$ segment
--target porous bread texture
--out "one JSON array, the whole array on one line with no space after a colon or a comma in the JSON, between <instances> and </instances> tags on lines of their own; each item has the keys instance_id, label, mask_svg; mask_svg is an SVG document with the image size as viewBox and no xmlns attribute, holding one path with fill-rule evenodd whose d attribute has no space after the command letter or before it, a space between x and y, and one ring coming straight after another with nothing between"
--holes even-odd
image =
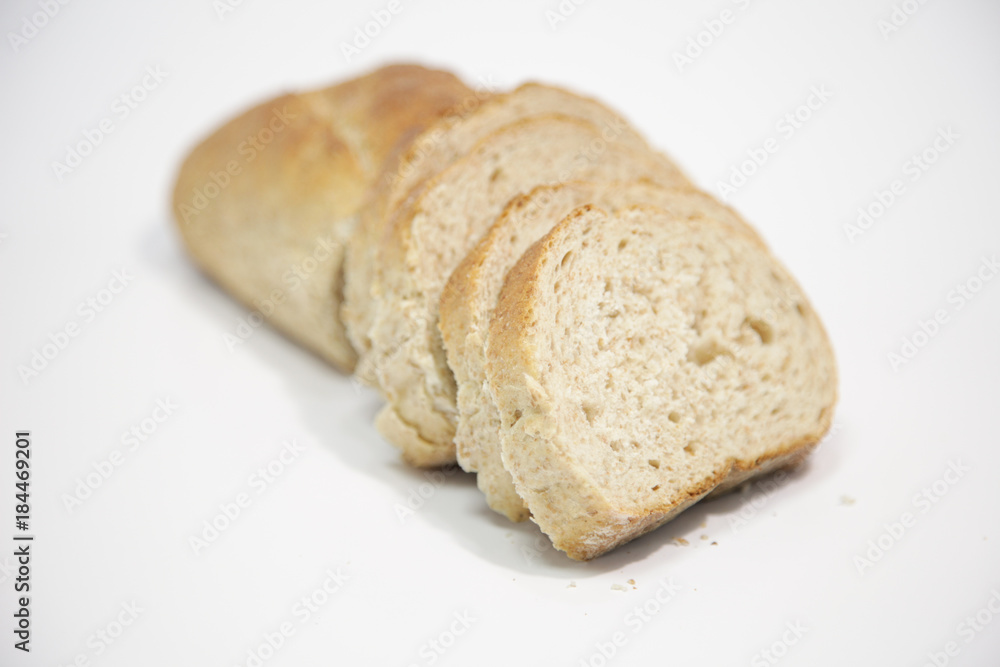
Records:
<instances>
[{"instance_id":1,"label":"porous bread texture","mask_svg":"<svg viewBox=\"0 0 1000 667\"><path fill-rule=\"evenodd\" d=\"M283 95L251 109L226 123L191 151L180 169L173 195L173 212L184 244L202 271L248 307L253 308L283 333L347 373L353 369L356 357L339 317L344 246L366 193L385 159L416 131L431 123L471 92L452 74L411 65L393 65L333 87L307 93Z\"/></svg>"},{"instance_id":2,"label":"porous bread texture","mask_svg":"<svg viewBox=\"0 0 1000 667\"><path fill-rule=\"evenodd\" d=\"M421 194L396 219L379 248L374 294L376 315L369 333L378 383L387 402L375 423L384 436L403 450L404 459L417 466L435 466L455 462L454 430L456 413L454 377L448 368L437 322L441 293L451 272L474 245L511 198L539 184L581 179L608 180L645 177L668 186L687 186L686 178L659 155L601 140L600 129L580 119L556 115L532 117L506 127L487 137L470 153L428 181Z\"/></svg>"},{"instance_id":3,"label":"porous bread texture","mask_svg":"<svg viewBox=\"0 0 1000 667\"><path fill-rule=\"evenodd\" d=\"M589 121L598 127L600 140L640 150L649 150L646 141L617 113L599 102L556 87L535 83L526 83L513 91L485 98L481 93L471 94L443 118L413 139L406 150L388 160L361 210L361 221L354 229L343 268L344 296L341 315L350 339L360 357L356 372L358 379L369 386L377 386L375 367L368 354L371 349L369 334L375 315L373 290L377 250L388 229L393 227L396 215L421 194L424 183L459 158L466 155L485 137L507 125L532 116L556 113Z\"/></svg>"},{"instance_id":4,"label":"porous bread texture","mask_svg":"<svg viewBox=\"0 0 1000 667\"><path fill-rule=\"evenodd\" d=\"M503 462L536 522L558 548L579 561L594 558L664 523L718 487L801 459L829 428L836 399L836 365L824 328L796 282L761 244L715 219L720 214L706 202L703 218L691 221L652 207L636 206L610 215L590 205L575 211L528 251L509 272L492 319L487 344L487 378L501 417L500 439Z\"/></svg>"},{"instance_id":5,"label":"porous bread texture","mask_svg":"<svg viewBox=\"0 0 1000 667\"><path fill-rule=\"evenodd\" d=\"M458 416L455 438L457 460L464 470L477 473L477 482L491 508L514 521L526 520L529 513L502 463L499 439L500 418L486 385L485 348L489 319L496 305L506 274L526 250L575 209L588 203L611 212L636 204L649 204L668 209L677 217L696 220L704 212L709 195L689 189L675 190L642 181L610 182L578 182L540 186L528 194L514 199L452 273L441 298L439 327L443 338L448 364L456 379ZM732 210L709 202L718 220L760 241L755 231Z\"/></svg>"}]
</instances>

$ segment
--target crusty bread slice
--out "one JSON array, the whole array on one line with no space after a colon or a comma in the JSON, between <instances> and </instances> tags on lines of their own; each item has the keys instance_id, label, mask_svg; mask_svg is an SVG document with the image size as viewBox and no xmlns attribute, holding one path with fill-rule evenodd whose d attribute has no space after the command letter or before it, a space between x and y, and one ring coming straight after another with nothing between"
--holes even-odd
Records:
<instances>
[{"instance_id":1,"label":"crusty bread slice","mask_svg":"<svg viewBox=\"0 0 1000 667\"><path fill-rule=\"evenodd\" d=\"M378 382L388 403L378 415L376 425L386 438L403 449L404 457L415 465L432 466L455 462L454 432L456 415L454 378L447 364L437 324L440 295L450 274L512 197L539 184L581 179L607 180L646 177L669 186L685 186L689 183L679 171L657 154L602 140L600 130L588 122L562 115L532 117L495 132L467 155L430 180L420 196L399 215L380 246L375 282L376 316L370 334Z\"/></svg>"},{"instance_id":2,"label":"crusty bread slice","mask_svg":"<svg viewBox=\"0 0 1000 667\"><path fill-rule=\"evenodd\" d=\"M385 67L365 76L323 90L281 96L249 110L221 127L194 149L182 165L173 194L174 215L185 246L203 271L235 297L258 312L278 329L347 373L354 369L355 355L339 318L341 265L345 244L357 212L382 163L417 131L434 121L472 92L450 73L409 65Z\"/></svg>"},{"instance_id":3,"label":"crusty bread slice","mask_svg":"<svg viewBox=\"0 0 1000 667\"><path fill-rule=\"evenodd\" d=\"M392 227L394 215L407 200L418 197L425 181L470 151L487 136L505 126L531 116L556 113L589 121L598 127L601 140L640 150L649 150L645 140L616 112L596 101L556 87L535 83L526 83L513 91L484 99L481 94L470 95L438 122L413 139L406 150L386 163L361 212L361 220L351 236L343 269L344 301L341 314L351 341L361 357L355 374L364 383L376 386L375 371L367 356L371 348L368 332L374 319L372 287L377 249L387 229Z\"/></svg>"},{"instance_id":4,"label":"crusty bread slice","mask_svg":"<svg viewBox=\"0 0 1000 667\"><path fill-rule=\"evenodd\" d=\"M759 242L719 221L726 213L707 199L698 216L683 216L651 207L635 206L610 215L592 206L578 209L532 247L509 272L490 325L487 352L488 385L500 412L502 460L535 521L556 545L574 559L589 560L660 525L719 486L792 463L804 457L829 428L836 399L836 362L823 326L796 282Z\"/></svg>"},{"instance_id":5,"label":"crusty bread slice","mask_svg":"<svg viewBox=\"0 0 1000 667\"><path fill-rule=\"evenodd\" d=\"M439 325L447 355L447 361L456 379L458 417L455 438L457 460L466 471L477 472L477 482L491 508L514 521L526 520L528 512L502 462L498 435L500 419L493 400L485 386L485 344L490 316L496 305L506 274L526 250L578 207L591 203L610 212L636 204L649 204L668 209L679 217L695 219L706 206L712 207L709 195L688 189L680 190L664 188L649 182L576 182L536 187L531 193L514 199L452 273L441 300ZM756 232L734 212L725 207L714 206L719 220L757 239Z\"/></svg>"}]
</instances>

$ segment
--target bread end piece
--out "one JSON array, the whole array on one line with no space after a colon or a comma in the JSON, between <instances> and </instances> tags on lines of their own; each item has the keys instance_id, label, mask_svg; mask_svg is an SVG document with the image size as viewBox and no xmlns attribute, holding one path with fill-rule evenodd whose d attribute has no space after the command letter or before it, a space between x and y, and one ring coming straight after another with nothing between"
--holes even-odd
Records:
<instances>
[{"instance_id":1,"label":"bread end piece","mask_svg":"<svg viewBox=\"0 0 1000 667\"><path fill-rule=\"evenodd\" d=\"M262 103L230 120L195 147L182 164L173 193L172 209L183 243L202 271L245 305L253 309L282 332L343 371L351 372L357 358L339 318L344 247L357 219L356 215L381 163L420 128L439 116L470 92L453 74L413 65L390 65L358 78L322 90L284 95Z\"/></svg>"}]
</instances>

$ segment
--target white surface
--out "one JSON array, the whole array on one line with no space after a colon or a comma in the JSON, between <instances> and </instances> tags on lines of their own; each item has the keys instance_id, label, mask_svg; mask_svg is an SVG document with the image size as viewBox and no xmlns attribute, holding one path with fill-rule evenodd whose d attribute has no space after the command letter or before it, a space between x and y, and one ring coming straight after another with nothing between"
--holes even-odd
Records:
<instances>
[{"instance_id":1,"label":"white surface","mask_svg":"<svg viewBox=\"0 0 1000 667\"><path fill-rule=\"evenodd\" d=\"M1000 280L991 281L959 311L948 292L974 275L983 257L999 254L1000 6L989 0L929 2L885 40L876 24L892 14L892 2L587 2L553 32L544 14L559 2L458 3L402 0L402 12L349 64L338 46L384 2L334 3L248 0L220 19L211 2L71 2L16 53L6 37L1 49L3 157L0 161L0 311L4 312L0 384L0 551L12 566L14 431L33 433L33 650L29 657L12 649L12 578L0 571L0 665L158 665L247 665L247 652L287 621L295 632L265 665L431 665L425 646L465 611L476 619L434 665L602 664L594 644L627 639L608 664L771 665L761 654L798 621L808 629L780 658L780 665L922 665L953 640L959 653L947 662L968 667L999 664L1000 616L971 636L961 624L1000 591L1000 422ZM426 478L404 466L370 425L378 400L265 327L231 353L223 339L247 313L201 277L183 255L166 207L175 169L195 140L249 103L287 89L322 85L394 60L413 59L511 85L532 77L577 88L614 104L711 191L750 150L775 136L780 150L729 200L755 224L808 291L835 341L842 377L836 432L801 472L766 496L736 496L700 506L652 535L590 564L573 563L548 547L533 524L510 525L487 509L470 476L453 475L403 524L394 511ZM862 236L850 244L842 227L896 178L906 179L906 193ZM241 491L253 502L208 549L195 556L188 539ZM27 386L16 369L70 321L84 324L80 334ZM62 182L51 165L106 116L115 131ZM690 67L679 73L672 56L726 7L735 19ZM895 372L886 358L940 308L950 319L912 361ZM74 512L61 499L115 449L123 450L124 463ZM915 522L863 576L853 559L906 511ZM911 183L903 165L948 126L960 137L918 181ZM159 398L180 406L136 452L123 447L120 434L151 415ZM76 309L124 267L135 279L90 323ZM305 450L261 495L249 477L279 454L284 440L296 440ZM338 566L351 579L308 619L292 608ZM158 64L168 77L124 120L111 105ZM789 139L776 124L807 99L812 86L825 86L833 96ZM953 460L970 467L927 512L913 497L943 477ZM134 600L143 611L99 656L96 634ZM681 590L646 622L626 615L651 599L670 576ZM0 23L5 35L38 9L35 1L4 1Z\"/></svg>"}]
</instances>

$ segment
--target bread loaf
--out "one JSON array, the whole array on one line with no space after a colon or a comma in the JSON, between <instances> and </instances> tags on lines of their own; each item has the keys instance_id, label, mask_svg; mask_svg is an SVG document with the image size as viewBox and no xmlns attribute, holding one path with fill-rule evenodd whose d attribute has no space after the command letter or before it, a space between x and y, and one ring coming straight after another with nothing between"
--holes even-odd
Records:
<instances>
[{"instance_id":1,"label":"bread loaf","mask_svg":"<svg viewBox=\"0 0 1000 667\"><path fill-rule=\"evenodd\" d=\"M591 559L666 522L694 502L803 459L829 428L836 399L836 366L826 332L802 291L752 228L734 212L693 187L668 158L654 151L618 114L597 102L551 86L527 84L510 93L471 90L449 73L398 64L323 90L277 97L226 123L191 152L179 172L172 206L185 246L206 274L284 333L339 368L378 388L387 402L376 418L377 429L415 466L437 466L457 461L474 473L490 507L516 521L530 518L574 559Z\"/></svg>"}]
</instances>

